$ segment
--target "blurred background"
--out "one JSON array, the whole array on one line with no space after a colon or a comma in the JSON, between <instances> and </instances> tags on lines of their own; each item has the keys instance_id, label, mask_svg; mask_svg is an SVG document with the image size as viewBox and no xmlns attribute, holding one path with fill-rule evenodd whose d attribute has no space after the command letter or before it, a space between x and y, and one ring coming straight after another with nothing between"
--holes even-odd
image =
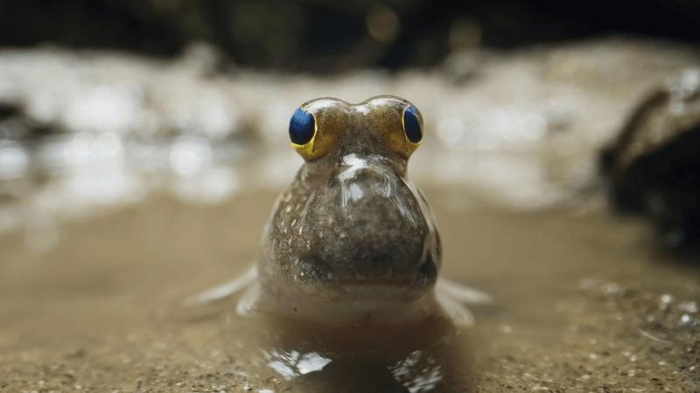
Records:
<instances>
[{"instance_id":1,"label":"blurred background","mask_svg":"<svg viewBox=\"0 0 700 393\"><path fill-rule=\"evenodd\" d=\"M676 77L675 97L691 102L697 82L700 5L694 1L639 1L634 7L602 1L568 4L548 0L450 3L446 1L216 1L181 0L5 1L0 6L0 230L24 223L29 215L86 213L92 205L121 204L140 200L153 189L170 189L183 198L215 202L255 183L283 185L298 161L286 146L285 134L289 115L299 103L321 96L335 96L356 103L376 94L401 94L418 105L425 114L431 136L425 145L450 153L438 160L428 160L429 154L418 155L415 175L465 185L513 205L538 207L567 201L600 186L598 153L613 142L638 104L655 90L664 89ZM683 246L693 228L678 216L689 217L687 201L682 213L662 202L635 202L623 192L616 200L637 210L655 209L670 243ZM606 172L615 185L628 165L612 170L613 153L606 156ZM22 214L11 205L32 206ZM641 187L637 179L621 188ZM686 128L667 124L664 131Z\"/></svg>"},{"instance_id":2,"label":"blurred background","mask_svg":"<svg viewBox=\"0 0 700 393\"><path fill-rule=\"evenodd\" d=\"M356 103L378 94L395 94L414 102L425 118L426 138L411 160L409 172L436 209L446 246L446 274L494 293L502 310L476 316L495 345L484 351L485 391L514 386L605 391L630 388L660 391L658 376L671 391L697 391L700 362L697 267L700 215L700 1L664 0L563 2L554 0L452 1L95 0L1 0L0 5L0 390L74 389L76 385L134 390L132 379L161 391L190 391L199 385L175 385L183 378L241 387L244 380L264 386L267 380L237 371L211 328L185 331L151 324L151 312L162 308L161 295L194 293L238 272L254 259L261 229L276 196L303 162L289 146L288 123L294 109L307 100L329 95ZM610 377L606 370L632 370Z\"/></svg>"},{"instance_id":3,"label":"blurred background","mask_svg":"<svg viewBox=\"0 0 700 393\"><path fill-rule=\"evenodd\" d=\"M463 48L492 48L511 49L530 45L587 39L613 34L621 34L677 40L691 44L699 40L700 6L697 2L684 0L665 1L645 0L636 3L634 7L599 0L570 4L547 0L485 2L409 1L302 1L296 2L261 0L237 1L160 0L146 1L113 0L56 2L7 0L2 3L0 45L19 47L52 44L75 48L126 50L150 55L175 56L193 41L206 42L215 47L230 61L241 66L269 70L335 73L361 67L396 69L419 66L427 67L440 65L450 53Z\"/></svg>"}]
</instances>

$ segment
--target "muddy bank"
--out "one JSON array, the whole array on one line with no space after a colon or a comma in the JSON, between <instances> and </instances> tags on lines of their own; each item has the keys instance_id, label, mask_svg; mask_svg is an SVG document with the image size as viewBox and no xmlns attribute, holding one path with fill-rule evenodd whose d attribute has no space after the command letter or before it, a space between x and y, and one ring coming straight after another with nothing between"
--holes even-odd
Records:
<instances>
[{"instance_id":1,"label":"muddy bank","mask_svg":"<svg viewBox=\"0 0 700 393\"><path fill-rule=\"evenodd\" d=\"M448 186L467 186L500 203L527 209L566 204L599 189L597 167L599 149L614 139L638 101L670 77L698 63L698 51L677 45L617 38L505 52L491 50L456 52L440 68L397 72L368 71L318 78L304 74L282 74L249 71L217 72L216 55L210 47L194 46L175 62L120 53L66 51L61 49L7 50L0 51L0 102L6 109L0 117L2 168L0 172L0 199L4 200L0 214L0 228L13 228L38 216L52 221L84 215L110 207L137 202L153 191L166 190L183 199L199 203L218 203L242 190L254 188L278 189L288 182L301 160L287 145L287 120L298 104L315 97L334 96L355 103L377 94L395 94L409 99L424 112L428 137L408 168L413 178Z\"/></svg>"},{"instance_id":2,"label":"muddy bank","mask_svg":"<svg viewBox=\"0 0 700 393\"><path fill-rule=\"evenodd\" d=\"M659 43L614 39L509 52L464 52L451 58L439 69L387 73L371 71L328 78L245 71L224 74L209 64L206 50L174 62L136 56L43 49L0 51L0 98L4 109L0 113L0 391L276 392L326 390L339 375L370 375L362 389L401 390L389 377L404 381L415 391L698 391L699 268L654 250L648 228L634 219L614 217L607 210L596 169L600 148L613 139L644 92L697 62L698 54L691 49ZM426 140L408 169L411 176L425 191L438 216L445 251L444 276L488 292L496 299L494 305L475 307L476 326L451 337L448 347L422 348L363 368L293 342L291 346L257 345L259 331L275 337L274 326L238 318L222 310L184 319L179 309L182 299L237 275L256 257L261 229L281 188L289 182L301 161L287 145L287 120L299 102L330 94L352 102L387 93L407 97L419 107L426 120Z\"/></svg>"},{"instance_id":3,"label":"muddy bank","mask_svg":"<svg viewBox=\"0 0 700 393\"><path fill-rule=\"evenodd\" d=\"M325 386L333 374L322 374L305 385L276 371L254 347L258 330L270 328L226 315L215 315L196 320L173 317L177 299L213 285L245 269L257 252L257 241L274 193L245 194L215 208L189 206L168 198L153 198L125 210L65 227L55 248L39 254L25 251L26 238L17 233L2 237L3 262L1 279L0 384L5 391L65 391L69 390L108 391L295 391L300 386ZM697 300L700 296L697 269L650 253L645 246L646 230L636 222L620 221L602 213L561 210L535 214L501 210L466 197L467 204L454 205L454 199L465 201L465 193L431 187L427 193L436 208L445 242L445 276L491 293L497 301L494 305L474 308L478 324L458 336L465 375L461 385L449 385L455 391L627 391L631 390L689 392L698 390L700 319Z\"/></svg>"}]
</instances>

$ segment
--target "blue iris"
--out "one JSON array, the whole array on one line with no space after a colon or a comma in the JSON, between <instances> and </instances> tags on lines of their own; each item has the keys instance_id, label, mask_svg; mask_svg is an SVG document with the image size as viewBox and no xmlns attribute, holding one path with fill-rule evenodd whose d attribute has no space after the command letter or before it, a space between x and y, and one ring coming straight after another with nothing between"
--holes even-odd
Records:
<instances>
[{"instance_id":1,"label":"blue iris","mask_svg":"<svg viewBox=\"0 0 700 393\"><path fill-rule=\"evenodd\" d=\"M422 132L421 125L417 108L412 105L404 111L404 120L403 124L405 133L407 137L411 142L416 143L420 142L422 138Z\"/></svg>"},{"instance_id":2,"label":"blue iris","mask_svg":"<svg viewBox=\"0 0 700 393\"><path fill-rule=\"evenodd\" d=\"M313 116L309 113L300 108L298 108L293 114L290 120L289 131L290 139L294 144L303 145L309 142L313 138L315 130L315 121Z\"/></svg>"}]
</instances>

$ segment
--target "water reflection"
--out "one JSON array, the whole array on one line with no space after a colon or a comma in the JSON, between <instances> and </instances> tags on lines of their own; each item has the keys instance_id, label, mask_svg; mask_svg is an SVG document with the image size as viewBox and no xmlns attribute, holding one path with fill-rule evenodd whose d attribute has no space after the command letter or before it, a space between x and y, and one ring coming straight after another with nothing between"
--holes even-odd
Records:
<instances>
[{"instance_id":1,"label":"water reflection","mask_svg":"<svg viewBox=\"0 0 700 393\"><path fill-rule=\"evenodd\" d=\"M286 351L275 349L268 352L263 351L265 358L268 359L267 366L283 376L287 380L291 380L295 378L312 372L316 372L321 370L333 360L323 356L317 352L301 353L295 350Z\"/></svg>"},{"instance_id":2,"label":"water reflection","mask_svg":"<svg viewBox=\"0 0 700 393\"><path fill-rule=\"evenodd\" d=\"M18 143L7 140L0 140L0 180L7 180L21 177L25 175L29 165L29 158L27 153L23 147Z\"/></svg>"},{"instance_id":3,"label":"water reflection","mask_svg":"<svg viewBox=\"0 0 700 393\"><path fill-rule=\"evenodd\" d=\"M409 325L387 327L368 324L355 324L351 326L330 327L270 317L260 321L250 348L255 364L266 369L283 382L278 386L282 391L363 393L370 392L408 392L412 393L429 392L468 392L473 390L473 377L471 368L465 357L469 352L467 340L448 320L440 316L436 316L429 320ZM240 348L236 348L236 353L240 354Z\"/></svg>"},{"instance_id":4,"label":"water reflection","mask_svg":"<svg viewBox=\"0 0 700 393\"><path fill-rule=\"evenodd\" d=\"M189 202L220 203L241 190L261 187L280 188L288 183L301 162L287 145L286 133L290 111L306 99L331 95L355 102L377 94L395 94L413 99L426 115L426 130L431 134L410 168L414 181L469 188L497 202L521 208L540 208L564 202L588 188L596 173L595 163L599 146L614 133L639 93L680 69L689 67L672 86L674 111L686 111L685 99L697 88L700 73L692 62L669 56L659 59L656 47L640 47L634 43L599 41L548 49L545 56L522 53L515 55L470 51L480 41L480 27L472 20L461 20L450 28L450 44L466 50L445 63L444 72L408 70L393 74L372 70L338 75L331 79L241 70L228 74L216 69L218 55L213 48L195 44L179 58L168 61L104 52L91 54L46 48L26 50L2 50L0 56L0 102L6 109L0 124L0 197L42 199L42 207L31 203L30 210L41 211L45 205L76 204L83 210L96 205L122 205L163 189ZM368 31L376 41L390 42L403 27L394 20L397 10L377 5L367 16ZM625 64L631 71L599 83L615 68L609 64ZM469 88L454 83L454 73L471 75L472 83ZM42 184L23 180L36 174L49 182ZM1 214L0 227L14 227L7 215ZM256 160L240 161L243 154Z\"/></svg>"},{"instance_id":5,"label":"water reflection","mask_svg":"<svg viewBox=\"0 0 700 393\"><path fill-rule=\"evenodd\" d=\"M171 148L170 159L171 165L175 173L181 176L194 176L206 170L211 165L212 155L210 144L206 139L193 137L179 137Z\"/></svg>"}]
</instances>

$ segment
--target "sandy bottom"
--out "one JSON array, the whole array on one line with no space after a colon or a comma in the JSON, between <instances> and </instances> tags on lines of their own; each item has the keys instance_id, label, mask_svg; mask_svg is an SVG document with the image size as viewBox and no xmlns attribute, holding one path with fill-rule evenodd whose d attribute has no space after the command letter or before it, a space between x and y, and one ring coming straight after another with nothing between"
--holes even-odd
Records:
<instances>
[{"instance_id":1,"label":"sandy bottom","mask_svg":"<svg viewBox=\"0 0 700 393\"><path fill-rule=\"evenodd\" d=\"M698 392L700 388L700 271L697 264L675 260L655 250L643 224L611 216L601 209L563 210L529 213L506 211L475 200L456 190L428 189L426 193L437 213L445 251L443 276L490 293L496 300L493 305L475 307L476 327L455 332L439 320L390 332L350 326L331 330L279 321L242 319L223 308L182 313L182 298L224 282L246 269L256 256L261 231L277 193L251 192L221 205L204 207L184 204L165 197L151 197L141 204L61 227L53 247L35 247L37 233L20 231L0 237L0 391L5 392L328 392L517 392L521 391L570 392Z\"/></svg>"}]
</instances>

